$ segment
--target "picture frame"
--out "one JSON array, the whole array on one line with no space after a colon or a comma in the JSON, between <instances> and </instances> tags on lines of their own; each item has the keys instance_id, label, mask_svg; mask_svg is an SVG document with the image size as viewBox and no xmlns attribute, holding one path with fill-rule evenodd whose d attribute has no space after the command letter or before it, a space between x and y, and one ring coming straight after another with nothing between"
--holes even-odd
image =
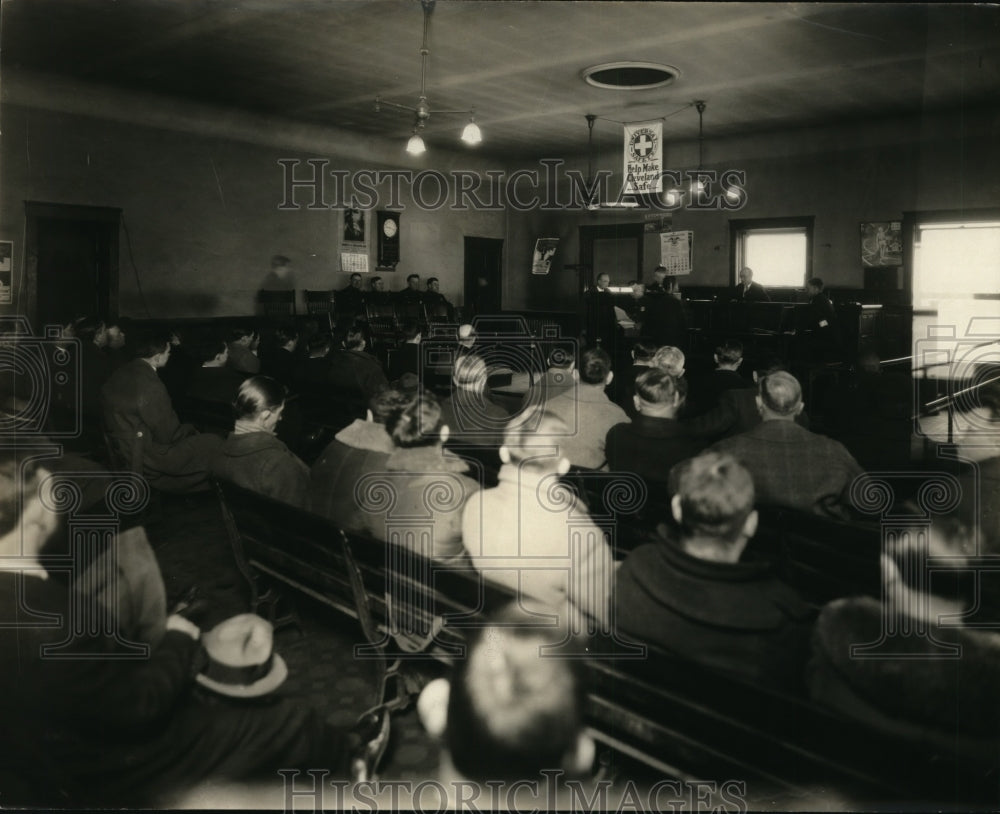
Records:
<instances>
[{"instance_id":1,"label":"picture frame","mask_svg":"<svg viewBox=\"0 0 1000 814\"><path fill-rule=\"evenodd\" d=\"M363 209L345 208L344 213L342 227L342 241L344 244L367 245L367 214Z\"/></svg>"},{"instance_id":2,"label":"picture frame","mask_svg":"<svg viewBox=\"0 0 1000 814\"><path fill-rule=\"evenodd\" d=\"M860 250L862 265L866 268L879 268L901 266L903 262L902 253L902 230L900 221L887 221L883 222L861 222L860 227Z\"/></svg>"}]
</instances>

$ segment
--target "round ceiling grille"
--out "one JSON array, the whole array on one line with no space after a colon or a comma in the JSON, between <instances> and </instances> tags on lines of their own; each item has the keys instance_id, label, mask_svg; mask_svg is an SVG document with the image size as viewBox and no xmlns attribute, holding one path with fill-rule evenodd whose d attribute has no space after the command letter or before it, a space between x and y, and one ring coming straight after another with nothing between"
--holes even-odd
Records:
<instances>
[{"instance_id":1,"label":"round ceiling grille","mask_svg":"<svg viewBox=\"0 0 1000 814\"><path fill-rule=\"evenodd\" d=\"M661 64L638 62L616 62L591 66L582 72L583 79L594 87L618 90L642 90L662 87L672 84L681 72L675 67Z\"/></svg>"}]
</instances>

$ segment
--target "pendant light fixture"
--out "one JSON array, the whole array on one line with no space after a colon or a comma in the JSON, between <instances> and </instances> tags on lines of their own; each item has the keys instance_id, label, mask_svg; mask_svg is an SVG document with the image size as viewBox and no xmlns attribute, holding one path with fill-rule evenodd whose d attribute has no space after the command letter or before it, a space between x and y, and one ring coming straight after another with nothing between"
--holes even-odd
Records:
<instances>
[{"instance_id":1,"label":"pendant light fixture","mask_svg":"<svg viewBox=\"0 0 1000 814\"><path fill-rule=\"evenodd\" d=\"M427 150L421 134L432 112L427 99L426 86L427 60L429 55L428 36L431 14L435 5L435 0L421 0L423 12L423 36L421 50L421 82L418 103L412 107L384 100L380 97L375 98L375 109L378 113L383 106L414 114L412 134L407 143L406 152L412 155L420 155ZM475 109L468 110L436 110L432 113L439 115L468 115L469 119L460 137L463 142L470 145L476 145L482 142L482 132L475 120Z\"/></svg>"}]
</instances>

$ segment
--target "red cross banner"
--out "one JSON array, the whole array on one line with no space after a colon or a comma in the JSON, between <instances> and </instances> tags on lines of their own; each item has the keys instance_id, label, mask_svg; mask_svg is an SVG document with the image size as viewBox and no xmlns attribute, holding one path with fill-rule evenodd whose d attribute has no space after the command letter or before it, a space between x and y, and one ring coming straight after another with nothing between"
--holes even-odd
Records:
<instances>
[{"instance_id":1,"label":"red cross banner","mask_svg":"<svg viewBox=\"0 0 1000 814\"><path fill-rule=\"evenodd\" d=\"M624 160L623 193L630 194L659 193L662 188L662 121L656 120L647 122L625 123L624 128Z\"/></svg>"}]
</instances>

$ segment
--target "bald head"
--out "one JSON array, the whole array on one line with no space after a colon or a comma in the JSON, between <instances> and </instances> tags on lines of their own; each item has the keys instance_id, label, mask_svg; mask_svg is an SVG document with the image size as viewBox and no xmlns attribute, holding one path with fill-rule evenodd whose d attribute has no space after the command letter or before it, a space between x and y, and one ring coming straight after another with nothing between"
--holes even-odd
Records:
<instances>
[{"instance_id":1,"label":"bald head","mask_svg":"<svg viewBox=\"0 0 1000 814\"><path fill-rule=\"evenodd\" d=\"M759 382L759 392L758 399L762 414L765 420L777 419L782 420L794 420L803 408L801 385L790 373L783 371L776 371L762 378Z\"/></svg>"}]
</instances>

